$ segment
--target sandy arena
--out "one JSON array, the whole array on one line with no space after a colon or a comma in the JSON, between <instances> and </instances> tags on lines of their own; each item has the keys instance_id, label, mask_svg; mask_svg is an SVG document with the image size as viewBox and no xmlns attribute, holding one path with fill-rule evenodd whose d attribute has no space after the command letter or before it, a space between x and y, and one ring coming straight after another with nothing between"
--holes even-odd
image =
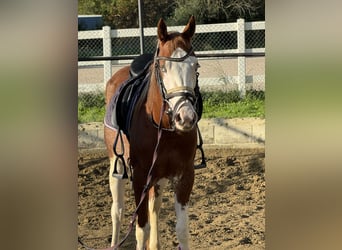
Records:
<instances>
[{"instance_id":1,"label":"sandy arena","mask_svg":"<svg viewBox=\"0 0 342 250\"><path fill-rule=\"evenodd\" d=\"M205 153L207 160L207 168L195 170L195 182L191 196L189 212L191 248L200 250L209 249L265 249L265 165L264 161L265 155L264 148L243 149L215 148L205 147ZM111 197L108 181L109 163L105 150L80 150L78 164L79 169L78 182L79 191L78 216L78 233L86 245L95 248L102 248L109 247L111 236L111 219L110 215ZM169 184L165 189L163 196L163 202L160 214L160 229L161 249L176 249L178 243L175 233L175 225L174 196ZM133 212L135 203L130 181L126 186L126 207L123 224L121 231L121 238L127 231L129 222ZM121 249L135 249L135 235L133 231ZM78 249L85 249L79 244Z\"/></svg>"}]
</instances>

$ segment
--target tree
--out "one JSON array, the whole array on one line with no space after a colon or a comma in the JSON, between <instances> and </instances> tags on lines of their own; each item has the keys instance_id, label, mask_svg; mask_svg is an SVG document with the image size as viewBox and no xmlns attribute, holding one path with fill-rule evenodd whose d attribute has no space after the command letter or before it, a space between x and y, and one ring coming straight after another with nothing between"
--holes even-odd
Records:
<instances>
[{"instance_id":1,"label":"tree","mask_svg":"<svg viewBox=\"0 0 342 250\"><path fill-rule=\"evenodd\" d=\"M176 0L176 7L174 15L171 19L172 24L177 24L184 23L188 19L190 15L195 15L197 23L216 23L223 22L234 21L239 18L244 18L249 21L257 19L264 20L264 0L190 0L192 1L184 0Z\"/></svg>"},{"instance_id":2,"label":"tree","mask_svg":"<svg viewBox=\"0 0 342 250\"><path fill-rule=\"evenodd\" d=\"M235 19L240 18L244 18L248 20L254 19L259 17L260 18L263 14L263 19L265 14L264 9L264 0L229 0L231 1L227 1L227 4L223 8L227 10L227 14L234 18Z\"/></svg>"},{"instance_id":3,"label":"tree","mask_svg":"<svg viewBox=\"0 0 342 250\"><path fill-rule=\"evenodd\" d=\"M138 27L138 0L79 0L78 10L78 14L100 14L103 16L104 24L112 27L113 28L134 28ZM162 0L158 1L152 0L141 0L143 4L143 21L145 27L152 27L156 26L158 21L161 17L165 19L169 18L173 13L176 6L174 1Z\"/></svg>"},{"instance_id":4,"label":"tree","mask_svg":"<svg viewBox=\"0 0 342 250\"><path fill-rule=\"evenodd\" d=\"M113 6L116 0L79 0L78 3L78 14L82 14L86 15L97 14L105 16L108 14L108 10L110 10Z\"/></svg>"},{"instance_id":5,"label":"tree","mask_svg":"<svg viewBox=\"0 0 342 250\"><path fill-rule=\"evenodd\" d=\"M182 25L187 22L190 16L194 14L197 23L216 23L234 21L238 18L244 18L248 21L259 20L264 20L265 16L264 4L264 0L170 0L141 0L144 6L143 11L143 22L145 27L155 27L160 17L165 19L168 25ZM78 11L79 14L99 14L103 16L104 25L108 25L114 28L134 28L138 27L138 0L79 0Z\"/></svg>"}]
</instances>

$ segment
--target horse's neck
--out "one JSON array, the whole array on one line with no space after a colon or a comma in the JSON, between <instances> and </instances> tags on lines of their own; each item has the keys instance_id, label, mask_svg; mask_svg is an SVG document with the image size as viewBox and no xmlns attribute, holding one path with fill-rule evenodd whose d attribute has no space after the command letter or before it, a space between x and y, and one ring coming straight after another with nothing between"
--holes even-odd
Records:
<instances>
[{"instance_id":1,"label":"horse's neck","mask_svg":"<svg viewBox=\"0 0 342 250\"><path fill-rule=\"evenodd\" d=\"M157 125L160 121L160 116L162 111L163 105L163 99L160 88L158 85L155 75L154 69L152 69L150 82L147 97L146 104L148 116L149 114ZM170 123L168 117L164 112L162 120L162 124L164 128L168 128Z\"/></svg>"}]
</instances>

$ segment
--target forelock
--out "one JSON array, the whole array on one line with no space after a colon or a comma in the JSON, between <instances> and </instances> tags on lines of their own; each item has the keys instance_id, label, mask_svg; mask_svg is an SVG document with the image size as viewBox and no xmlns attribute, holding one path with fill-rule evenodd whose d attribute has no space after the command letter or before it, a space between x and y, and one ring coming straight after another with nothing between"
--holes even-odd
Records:
<instances>
[{"instance_id":1,"label":"forelock","mask_svg":"<svg viewBox=\"0 0 342 250\"><path fill-rule=\"evenodd\" d=\"M191 46L190 41L186 41L179 32L178 32L173 31L169 32L169 45L168 45L170 50L173 51L177 48L181 48L185 50L188 50Z\"/></svg>"}]
</instances>

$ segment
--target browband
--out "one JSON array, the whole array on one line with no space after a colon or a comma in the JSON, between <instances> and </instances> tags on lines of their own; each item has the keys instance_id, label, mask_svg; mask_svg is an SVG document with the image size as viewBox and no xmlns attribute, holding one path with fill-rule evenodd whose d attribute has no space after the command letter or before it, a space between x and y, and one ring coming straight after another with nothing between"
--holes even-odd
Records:
<instances>
[{"instance_id":1,"label":"browband","mask_svg":"<svg viewBox=\"0 0 342 250\"><path fill-rule=\"evenodd\" d=\"M176 62L181 62L183 61L191 55L192 55L194 51L193 47L191 47L190 51L184 56L179 58L169 57L161 56L157 56L157 55L159 51L159 46L156 54L155 59L156 60L164 60Z\"/></svg>"}]
</instances>

